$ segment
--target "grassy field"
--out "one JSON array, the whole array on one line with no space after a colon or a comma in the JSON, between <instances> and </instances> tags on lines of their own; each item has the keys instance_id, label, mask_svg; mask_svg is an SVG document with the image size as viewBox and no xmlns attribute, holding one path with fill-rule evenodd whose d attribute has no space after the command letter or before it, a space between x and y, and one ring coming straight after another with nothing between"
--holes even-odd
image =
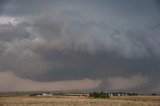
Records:
<instances>
[{"instance_id":1,"label":"grassy field","mask_svg":"<svg viewBox=\"0 0 160 106\"><path fill-rule=\"evenodd\" d=\"M109 99L96 99L80 96L61 96L43 97L39 97L21 96L15 96L13 97L9 96L7 97L0 97L0 106L160 106L160 96L140 96L128 97L130 96L122 97L112 97Z\"/></svg>"}]
</instances>

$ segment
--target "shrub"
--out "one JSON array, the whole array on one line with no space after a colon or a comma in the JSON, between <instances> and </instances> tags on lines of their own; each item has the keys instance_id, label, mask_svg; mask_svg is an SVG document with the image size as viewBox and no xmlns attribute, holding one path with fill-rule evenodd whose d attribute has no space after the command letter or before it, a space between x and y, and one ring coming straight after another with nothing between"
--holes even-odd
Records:
<instances>
[{"instance_id":1,"label":"shrub","mask_svg":"<svg viewBox=\"0 0 160 106\"><path fill-rule=\"evenodd\" d=\"M99 92L94 92L89 94L90 97L99 98L109 98L109 97L106 93L102 92L98 93Z\"/></svg>"},{"instance_id":2,"label":"shrub","mask_svg":"<svg viewBox=\"0 0 160 106\"><path fill-rule=\"evenodd\" d=\"M152 96L156 96L156 94L154 93L152 93Z\"/></svg>"}]
</instances>

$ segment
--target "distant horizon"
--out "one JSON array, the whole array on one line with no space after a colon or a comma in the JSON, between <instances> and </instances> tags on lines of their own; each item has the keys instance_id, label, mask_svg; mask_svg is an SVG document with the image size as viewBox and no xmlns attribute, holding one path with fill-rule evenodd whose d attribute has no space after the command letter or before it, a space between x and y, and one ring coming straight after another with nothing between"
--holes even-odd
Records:
<instances>
[{"instance_id":1,"label":"distant horizon","mask_svg":"<svg viewBox=\"0 0 160 106\"><path fill-rule=\"evenodd\" d=\"M55 91L54 90L52 91L53 90L49 91L41 90L43 91L34 90L36 91L0 91L0 95L4 93L28 93L26 94L35 93L46 93L61 94L61 93L68 94L80 94L89 93L87 94L95 92L101 93L99 92L110 93L121 93L119 92L124 93L135 93L145 95L151 95L155 93L157 96L160 96L160 92L145 92L147 93L142 92L130 91L125 91L127 92L119 90L117 91L105 91L107 92L102 91L90 90L91 91L87 90L89 91L83 91L77 90L73 91L75 90L61 91L63 90L57 91L59 90Z\"/></svg>"}]
</instances>

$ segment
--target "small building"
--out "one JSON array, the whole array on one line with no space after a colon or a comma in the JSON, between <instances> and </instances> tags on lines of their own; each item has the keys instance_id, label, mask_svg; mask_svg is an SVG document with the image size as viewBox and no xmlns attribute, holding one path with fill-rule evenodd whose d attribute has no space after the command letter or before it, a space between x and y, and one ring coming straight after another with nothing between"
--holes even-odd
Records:
<instances>
[{"instance_id":1,"label":"small building","mask_svg":"<svg viewBox=\"0 0 160 106\"><path fill-rule=\"evenodd\" d=\"M43 93L42 96L53 96L53 94L51 93Z\"/></svg>"},{"instance_id":2,"label":"small building","mask_svg":"<svg viewBox=\"0 0 160 106\"><path fill-rule=\"evenodd\" d=\"M112 96L114 95L111 93L107 95Z\"/></svg>"},{"instance_id":3,"label":"small building","mask_svg":"<svg viewBox=\"0 0 160 106\"><path fill-rule=\"evenodd\" d=\"M110 93L107 95L112 96L127 96L127 94L126 93L118 92L113 92L115 93Z\"/></svg>"}]
</instances>

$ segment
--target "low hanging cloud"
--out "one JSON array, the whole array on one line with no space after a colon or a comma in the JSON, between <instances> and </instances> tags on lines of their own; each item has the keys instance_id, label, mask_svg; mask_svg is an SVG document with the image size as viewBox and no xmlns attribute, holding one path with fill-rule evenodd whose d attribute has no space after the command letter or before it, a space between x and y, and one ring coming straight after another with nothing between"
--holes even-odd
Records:
<instances>
[{"instance_id":1,"label":"low hanging cloud","mask_svg":"<svg viewBox=\"0 0 160 106\"><path fill-rule=\"evenodd\" d=\"M117 90L128 89L132 89L140 86L147 83L148 82L148 78L144 76L142 76L139 74L135 75L132 75L132 76L128 78L122 77L112 77L107 79L109 80L107 80L109 88L113 90Z\"/></svg>"},{"instance_id":2,"label":"low hanging cloud","mask_svg":"<svg viewBox=\"0 0 160 106\"><path fill-rule=\"evenodd\" d=\"M97 80L86 79L80 80L75 80L63 81L47 82L39 82L26 79L22 79L17 77L10 71L8 72L1 72L0 75L0 89L1 87L0 91L64 91L79 90L83 90L94 89L96 88L102 83L101 80L97 79Z\"/></svg>"}]
</instances>

